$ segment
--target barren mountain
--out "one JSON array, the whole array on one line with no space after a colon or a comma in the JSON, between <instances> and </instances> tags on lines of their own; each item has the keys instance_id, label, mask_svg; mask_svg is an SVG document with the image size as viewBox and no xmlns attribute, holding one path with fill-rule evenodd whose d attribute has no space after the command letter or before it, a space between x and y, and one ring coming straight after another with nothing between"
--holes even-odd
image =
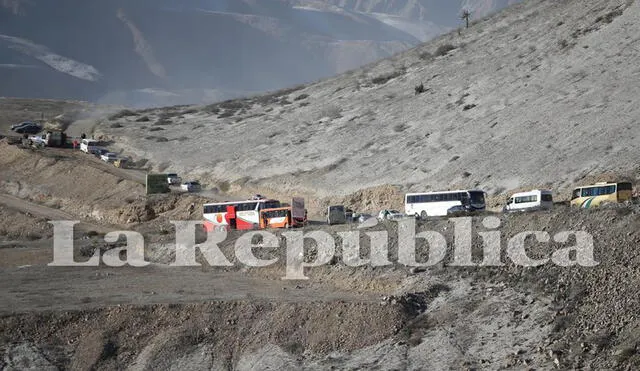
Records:
<instances>
[{"instance_id":1,"label":"barren mountain","mask_svg":"<svg viewBox=\"0 0 640 371\"><path fill-rule=\"evenodd\" d=\"M172 108L135 113L99 124L96 132L113 138L124 152L149 159L159 170L168 167L216 183L230 182L240 187L307 193L320 196L348 194L364 188L393 183L414 191L460 187L479 187L493 193L529 186L570 187L585 177L611 171L631 175L635 169L638 107L632 102L640 88L635 82L640 74L637 64L640 5L629 0L606 1L602 0L553 2L531 0L472 24L471 28L458 35L456 31L386 60L324 81L266 95L192 108ZM415 96L414 87L423 82L426 92ZM135 122L142 115L149 116L152 124Z\"/></svg>"},{"instance_id":2,"label":"barren mountain","mask_svg":"<svg viewBox=\"0 0 640 371\"><path fill-rule=\"evenodd\" d=\"M73 0L54 2L39 0L2 0L0 7L0 95L33 98L80 99L103 103L142 106L207 102L279 88L334 75L389 56L433 37L458 24L459 5L432 5L425 16L423 6L415 7L409 2L403 5L394 1L377 2L375 6L351 6L322 1L303 0L223 1L188 0L179 2L165 0L115 1Z\"/></svg>"}]
</instances>

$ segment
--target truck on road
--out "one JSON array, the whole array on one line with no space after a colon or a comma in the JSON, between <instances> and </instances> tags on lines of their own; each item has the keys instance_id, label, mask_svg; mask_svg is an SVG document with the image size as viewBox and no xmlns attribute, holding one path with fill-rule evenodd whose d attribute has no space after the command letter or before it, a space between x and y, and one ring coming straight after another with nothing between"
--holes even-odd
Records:
<instances>
[{"instance_id":1,"label":"truck on road","mask_svg":"<svg viewBox=\"0 0 640 371\"><path fill-rule=\"evenodd\" d=\"M27 138L31 145L39 146L56 147L64 147L66 144L66 140L67 138L66 133L59 131L49 131L45 134L41 135L32 135Z\"/></svg>"}]
</instances>

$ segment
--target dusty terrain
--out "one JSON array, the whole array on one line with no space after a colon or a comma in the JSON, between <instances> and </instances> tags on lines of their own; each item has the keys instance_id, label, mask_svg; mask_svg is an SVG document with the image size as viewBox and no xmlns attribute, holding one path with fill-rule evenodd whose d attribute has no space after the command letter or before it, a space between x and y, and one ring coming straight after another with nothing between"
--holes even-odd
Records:
<instances>
[{"instance_id":1,"label":"dusty terrain","mask_svg":"<svg viewBox=\"0 0 640 371\"><path fill-rule=\"evenodd\" d=\"M436 219L416 222L416 233L432 231L443 234L449 247L441 263L420 270L398 263L398 223L386 222L371 226L310 224L303 232L327 232L336 240L336 257L324 265L305 270L309 280L285 281L286 238L278 231L280 246L253 249L258 258L279 260L264 268L248 268L237 259L234 243L244 234L232 231L218 246L232 266L211 266L200 252L197 266L175 268L175 231L170 220L200 220L202 211L188 208L212 199L244 197L257 192L284 200L295 195L305 196L316 220L325 206L337 201L371 213L385 207L401 208L404 191L475 186L490 191L490 206L498 207L508 192L535 186L552 186L561 200L573 184L625 178L637 183L635 109L631 97L637 95L637 46L639 3L617 1L551 2L531 0L480 22L464 33L448 35L397 57L336 78L274 94L202 107L181 107L80 116L67 128L111 141L110 148L133 157L140 169L119 169L67 148L37 150L0 143L0 369L134 369L291 369L639 369L639 323L640 206L633 204L578 211L559 205L551 211L516 214L487 213L472 217L473 263L481 263L488 232L499 233L501 267L453 266L454 220ZM544 232L583 231L592 236L595 266L560 266L549 262L534 268L515 265L507 251L511 238L527 230ZM120 230L138 231L144 236L147 267L51 267L53 241L50 220L80 220L73 245L77 262L122 247L125 241L104 242L105 232ZM202 179L209 191L203 195L172 194L145 197L143 179L146 171L175 170L184 176ZM365 232L387 232L390 265L350 267L343 256L343 232L360 231L361 257L367 258L372 244ZM574 238L561 242L525 242L528 257L540 260L577 243ZM423 239L416 240L416 261L426 263L432 252ZM312 242L305 242L304 258L311 262L319 253ZM17 117L2 123L20 119L20 102L2 99ZM414 96L413 85L422 80L428 91ZM30 116L42 101L22 102ZM456 48L438 57L435 49L448 43ZM63 104L48 103L51 114L59 114ZM491 217L499 217L500 228L490 228ZM402 74L376 79L401 68ZM580 140L587 135L599 140Z\"/></svg>"},{"instance_id":2,"label":"dusty terrain","mask_svg":"<svg viewBox=\"0 0 640 371\"><path fill-rule=\"evenodd\" d=\"M164 221L167 234L146 232L148 259L154 264L144 268L85 267L81 268L45 267L46 261L28 266L16 259L25 256L20 248L3 248L3 261L16 263L2 268L0 319L0 342L5 366L22 368L28 365L76 369L144 369L167 368L219 369L296 369L302 366L309 369L378 367L382 369L521 368L528 366L536 369L638 367L640 360L635 345L639 335L636 265L640 209L634 205L582 212L561 207L554 211L500 216L504 267L451 267L451 249L442 263L421 271L397 264L381 267L349 267L344 264L339 238L336 259L331 264L307 270L308 281L284 281L285 247L255 251L260 258L279 258L277 264L263 268L247 268L234 257L234 243L241 234L234 232L219 246L233 267L211 267L200 256L201 267L171 268L173 229ZM595 267L560 267L549 263L534 269L515 266L504 252L509 239L524 230L546 231L552 235L564 230L583 230L594 236L594 257L600 264ZM75 241L79 262L98 250L104 251L118 246L101 242L101 235ZM452 247L454 222L443 219L417 223L416 232L435 231L443 234ZM362 231L387 231L389 235L389 260L396 263L398 246L396 222L387 222ZM544 258L560 248L573 245L569 243L527 244L529 257ZM482 215L474 219L474 262L482 260ZM311 226L305 231L322 230L335 236L356 226ZM417 242L417 261L426 262L430 253L424 242ZM368 254L368 239L361 234L362 254ZM43 254L50 250L50 245L39 248ZM313 257L314 247L308 246L307 254Z\"/></svg>"}]
</instances>

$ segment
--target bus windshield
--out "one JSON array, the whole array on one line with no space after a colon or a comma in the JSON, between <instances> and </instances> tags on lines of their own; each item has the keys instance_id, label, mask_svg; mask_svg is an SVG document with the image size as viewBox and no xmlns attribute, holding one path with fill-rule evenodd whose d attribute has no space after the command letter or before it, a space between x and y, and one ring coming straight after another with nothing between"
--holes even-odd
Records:
<instances>
[{"instance_id":1,"label":"bus windshield","mask_svg":"<svg viewBox=\"0 0 640 371\"><path fill-rule=\"evenodd\" d=\"M270 210L263 212L263 215L269 218L286 217L288 216L289 209L279 209L277 210Z\"/></svg>"},{"instance_id":2,"label":"bus windshield","mask_svg":"<svg viewBox=\"0 0 640 371\"><path fill-rule=\"evenodd\" d=\"M281 205L279 201L267 201L260 204L260 209L268 209L279 208Z\"/></svg>"},{"instance_id":3,"label":"bus windshield","mask_svg":"<svg viewBox=\"0 0 640 371\"><path fill-rule=\"evenodd\" d=\"M631 183L627 182L622 182L617 184L617 190L620 191L632 191L633 189L633 187Z\"/></svg>"},{"instance_id":4,"label":"bus windshield","mask_svg":"<svg viewBox=\"0 0 640 371\"><path fill-rule=\"evenodd\" d=\"M469 192L470 198L470 202L473 204L484 204L485 202L484 192L478 191L471 191Z\"/></svg>"}]
</instances>

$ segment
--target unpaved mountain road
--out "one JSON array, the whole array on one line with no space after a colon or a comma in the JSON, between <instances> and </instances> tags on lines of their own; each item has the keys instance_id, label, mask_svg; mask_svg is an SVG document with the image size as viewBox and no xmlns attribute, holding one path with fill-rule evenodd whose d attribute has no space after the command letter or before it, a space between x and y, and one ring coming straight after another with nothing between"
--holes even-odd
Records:
<instances>
[{"instance_id":1,"label":"unpaved mountain road","mask_svg":"<svg viewBox=\"0 0 640 371\"><path fill-rule=\"evenodd\" d=\"M116 167L99 159L95 156L87 154L78 150L73 150L57 148L46 148L47 154L51 156L61 157L80 161L84 164L119 177L133 181L142 184L146 184L146 176L147 172L145 170L133 169L125 169Z\"/></svg>"},{"instance_id":2,"label":"unpaved mountain road","mask_svg":"<svg viewBox=\"0 0 640 371\"><path fill-rule=\"evenodd\" d=\"M36 204L19 198L14 196L4 194L0 194L0 203L5 205L13 209L48 219L54 221L71 221L80 219L64 211ZM86 231L92 230L100 233L107 233L114 229L100 225L83 221L75 226L75 230Z\"/></svg>"},{"instance_id":3,"label":"unpaved mountain road","mask_svg":"<svg viewBox=\"0 0 640 371\"><path fill-rule=\"evenodd\" d=\"M75 220L74 216L66 212L33 203L10 195L0 194L0 203L1 203L11 208L24 212L54 220Z\"/></svg>"},{"instance_id":4,"label":"unpaved mountain road","mask_svg":"<svg viewBox=\"0 0 640 371\"><path fill-rule=\"evenodd\" d=\"M378 295L341 291L325 283L319 284L308 282L263 279L250 277L238 272L207 272L201 267L172 267L156 265L141 268L127 267L58 267L40 266L0 269L0 313L14 314L22 312L64 310L77 310L119 305L140 305L169 303L176 304L234 300L251 300L275 302L324 302L328 301L365 302L373 302L381 300Z\"/></svg>"}]
</instances>

